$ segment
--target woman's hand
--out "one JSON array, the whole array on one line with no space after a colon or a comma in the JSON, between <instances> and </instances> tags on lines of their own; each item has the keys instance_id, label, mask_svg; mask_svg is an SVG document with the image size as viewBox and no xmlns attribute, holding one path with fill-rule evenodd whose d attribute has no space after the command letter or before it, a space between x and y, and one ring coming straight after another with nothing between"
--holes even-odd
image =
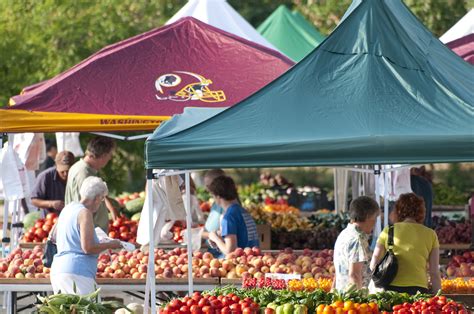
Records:
<instances>
[{"instance_id":1,"label":"woman's hand","mask_svg":"<svg viewBox=\"0 0 474 314\"><path fill-rule=\"evenodd\" d=\"M108 243L110 247L110 249L119 249L123 248L120 240L113 240L109 242Z\"/></svg>"}]
</instances>

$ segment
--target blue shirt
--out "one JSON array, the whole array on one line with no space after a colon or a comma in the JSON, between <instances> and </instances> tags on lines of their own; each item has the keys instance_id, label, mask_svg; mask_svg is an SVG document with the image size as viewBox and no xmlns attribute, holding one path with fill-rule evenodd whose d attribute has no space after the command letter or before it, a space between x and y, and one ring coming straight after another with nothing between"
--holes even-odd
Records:
<instances>
[{"instance_id":1,"label":"blue shirt","mask_svg":"<svg viewBox=\"0 0 474 314\"><path fill-rule=\"evenodd\" d=\"M221 234L223 238L229 235L236 235L237 239L237 247L244 248L249 247L253 244L249 242L248 232L243 215L245 211L239 204L234 204L229 207L225 213L221 223Z\"/></svg>"},{"instance_id":2,"label":"blue shirt","mask_svg":"<svg viewBox=\"0 0 474 314\"><path fill-rule=\"evenodd\" d=\"M57 253L54 257L51 269L51 274L72 274L92 278L96 278L98 255L87 254L82 250L80 238L80 233L78 221L78 215L81 210L85 208L81 203L75 202L71 202L62 210L57 223L57 231L56 235ZM99 242L96 234L94 230L94 240L97 244Z\"/></svg>"}]
</instances>

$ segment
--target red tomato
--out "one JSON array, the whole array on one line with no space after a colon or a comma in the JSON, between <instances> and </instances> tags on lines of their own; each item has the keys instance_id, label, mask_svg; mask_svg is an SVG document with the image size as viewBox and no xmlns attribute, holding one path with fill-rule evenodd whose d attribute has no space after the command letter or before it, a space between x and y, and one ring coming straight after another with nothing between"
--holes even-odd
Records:
<instances>
[{"instance_id":1,"label":"red tomato","mask_svg":"<svg viewBox=\"0 0 474 314\"><path fill-rule=\"evenodd\" d=\"M51 222L56 218L58 217L57 214L53 213L48 213L46 216L46 220L51 221Z\"/></svg>"},{"instance_id":2,"label":"red tomato","mask_svg":"<svg viewBox=\"0 0 474 314\"><path fill-rule=\"evenodd\" d=\"M230 308L228 306L224 306L221 310L221 314L230 314L231 312Z\"/></svg>"},{"instance_id":3,"label":"red tomato","mask_svg":"<svg viewBox=\"0 0 474 314\"><path fill-rule=\"evenodd\" d=\"M119 231L119 232L123 233L121 232L128 232L128 227L126 226L120 226Z\"/></svg>"},{"instance_id":4,"label":"red tomato","mask_svg":"<svg viewBox=\"0 0 474 314\"><path fill-rule=\"evenodd\" d=\"M240 299L238 296L234 295L233 297L232 295L232 301L233 301L237 303L241 300Z\"/></svg>"},{"instance_id":5,"label":"red tomato","mask_svg":"<svg viewBox=\"0 0 474 314\"><path fill-rule=\"evenodd\" d=\"M118 228L121 226L121 221L118 220L121 218L119 218L113 222L112 225L113 227Z\"/></svg>"},{"instance_id":6,"label":"red tomato","mask_svg":"<svg viewBox=\"0 0 474 314\"><path fill-rule=\"evenodd\" d=\"M237 303L235 303L231 305L230 308L232 311L240 311L241 309L241 305Z\"/></svg>"},{"instance_id":7,"label":"red tomato","mask_svg":"<svg viewBox=\"0 0 474 314\"><path fill-rule=\"evenodd\" d=\"M211 303L211 307L215 309L217 309L222 308L222 304L217 298L216 300L212 300Z\"/></svg>"},{"instance_id":8,"label":"red tomato","mask_svg":"<svg viewBox=\"0 0 474 314\"><path fill-rule=\"evenodd\" d=\"M180 311L180 313L189 313L189 308L186 306L181 306Z\"/></svg>"},{"instance_id":9,"label":"red tomato","mask_svg":"<svg viewBox=\"0 0 474 314\"><path fill-rule=\"evenodd\" d=\"M191 299L190 299L186 301L186 304L191 310L192 311L191 307L197 304L197 302L195 300ZM184 303L184 300L183 301Z\"/></svg>"},{"instance_id":10,"label":"red tomato","mask_svg":"<svg viewBox=\"0 0 474 314\"><path fill-rule=\"evenodd\" d=\"M52 226L48 224L44 224L46 225L43 225L42 229L49 234L50 230L51 230Z\"/></svg>"},{"instance_id":11,"label":"red tomato","mask_svg":"<svg viewBox=\"0 0 474 314\"><path fill-rule=\"evenodd\" d=\"M120 234L120 238L125 241L128 241L130 238L131 237L129 232L121 232Z\"/></svg>"},{"instance_id":12,"label":"red tomato","mask_svg":"<svg viewBox=\"0 0 474 314\"><path fill-rule=\"evenodd\" d=\"M170 306L175 308L178 309L182 306L182 302L178 299L174 299L170 302Z\"/></svg>"},{"instance_id":13,"label":"red tomato","mask_svg":"<svg viewBox=\"0 0 474 314\"><path fill-rule=\"evenodd\" d=\"M117 235L115 231L110 231L108 235L109 235L110 238L112 238L116 239L117 237Z\"/></svg>"},{"instance_id":14,"label":"red tomato","mask_svg":"<svg viewBox=\"0 0 474 314\"><path fill-rule=\"evenodd\" d=\"M191 312L201 311L201 308L197 305L195 304L190 307Z\"/></svg>"},{"instance_id":15,"label":"red tomato","mask_svg":"<svg viewBox=\"0 0 474 314\"><path fill-rule=\"evenodd\" d=\"M34 227L38 229L41 229L43 225L43 221L38 220L35 224Z\"/></svg>"},{"instance_id":16,"label":"red tomato","mask_svg":"<svg viewBox=\"0 0 474 314\"><path fill-rule=\"evenodd\" d=\"M213 313L213 311L211 307L209 306L205 306L202 308L202 312L205 313Z\"/></svg>"},{"instance_id":17,"label":"red tomato","mask_svg":"<svg viewBox=\"0 0 474 314\"><path fill-rule=\"evenodd\" d=\"M223 297L221 300L223 306L226 307L230 305L231 303L231 299L230 299L227 297Z\"/></svg>"},{"instance_id":18,"label":"red tomato","mask_svg":"<svg viewBox=\"0 0 474 314\"><path fill-rule=\"evenodd\" d=\"M203 308L205 306L210 304L209 300L205 298L203 298L199 300L198 305L199 307ZM194 299L194 296L193 297Z\"/></svg>"}]
</instances>

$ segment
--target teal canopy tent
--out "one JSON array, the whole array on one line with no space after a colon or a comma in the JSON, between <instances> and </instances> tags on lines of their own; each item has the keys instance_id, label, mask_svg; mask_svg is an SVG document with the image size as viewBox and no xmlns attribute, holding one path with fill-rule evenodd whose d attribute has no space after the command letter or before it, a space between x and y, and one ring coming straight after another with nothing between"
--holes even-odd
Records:
<instances>
[{"instance_id":1,"label":"teal canopy tent","mask_svg":"<svg viewBox=\"0 0 474 314\"><path fill-rule=\"evenodd\" d=\"M300 14L296 11L292 12L284 5L280 5L257 29L265 38L287 56L297 62L301 60L326 38Z\"/></svg>"},{"instance_id":2,"label":"teal canopy tent","mask_svg":"<svg viewBox=\"0 0 474 314\"><path fill-rule=\"evenodd\" d=\"M151 136L146 143L146 168L151 169L204 169L208 168L301 166L446 162L474 161L474 82L473 67L465 62L430 33L400 0L355 0L340 24L328 38L302 61L287 72L248 98L202 122L164 137Z\"/></svg>"}]
</instances>

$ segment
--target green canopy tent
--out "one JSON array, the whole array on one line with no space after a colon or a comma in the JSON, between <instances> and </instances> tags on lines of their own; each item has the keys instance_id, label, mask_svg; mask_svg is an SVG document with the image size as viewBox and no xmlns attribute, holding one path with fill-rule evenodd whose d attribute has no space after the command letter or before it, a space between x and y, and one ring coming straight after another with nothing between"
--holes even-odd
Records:
<instances>
[{"instance_id":1,"label":"green canopy tent","mask_svg":"<svg viewBox=\"0 0 474 314\"><path fill-rule=\"evenodd\" d=\"M241 167L263 167L448 162L474 161L474 93L472 87L474 83L473 67L447 48L425 28L400 0L366 0L354 2L342 22L326 40L300 63L247 99L201 123L172 135L156 140L152 135L146 142L146 168L195 169Z\"/></svg>"},{"instance_id":2,"label":"green canopy tent","mask_svg":"<svg viewBox=\"0 0 474 314\"><path fill-rule=\"evenodd\" d=\"M400 0L354 0L342 21L329 37L309 55L280 77L236 105L212 116L193 122L191 126L161 133L159 129L146 141L145 151L148 182L165 172L155 173L156 169L193 169L254 167L372 165L376 168L381 164L474 161L474 82L473 67L454 53L430 33ZM189 171L183 171L186 175L186 184L189 188Z\"/></svg>"},{"instance_id":3,"label":"green canopy tent","mask_svg":"<svg viewBox=\"0 0 474 314\"><path fill-rule=\"evenodd\" d=\"M280 5L257 29L265 38L287 56L297 62L301 60L326 38L315 29L301 14L296 11L292 12L284 5Z\"/></svg>"}]
</instances>

